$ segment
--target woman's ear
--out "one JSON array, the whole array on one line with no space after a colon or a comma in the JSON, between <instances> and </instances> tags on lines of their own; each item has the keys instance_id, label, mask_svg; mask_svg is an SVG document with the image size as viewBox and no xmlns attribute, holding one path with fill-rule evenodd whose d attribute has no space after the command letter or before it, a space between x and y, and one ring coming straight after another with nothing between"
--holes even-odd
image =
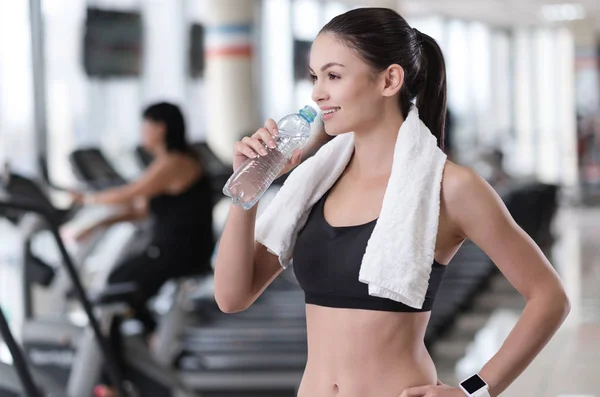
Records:
<instances>
[{"instance_id":1,"label":"woman's ear","mask_svg":"<svg viewBox=\"0 0 600 397\"><path fill-rule=\"evenodd\" d=\"M402 67L396 64L392 64L383 72L384 82L384 86L382 94L389 97L393 96L399 92L402 87L404 83L404 71Z\"/></svg>"}]
</instances>

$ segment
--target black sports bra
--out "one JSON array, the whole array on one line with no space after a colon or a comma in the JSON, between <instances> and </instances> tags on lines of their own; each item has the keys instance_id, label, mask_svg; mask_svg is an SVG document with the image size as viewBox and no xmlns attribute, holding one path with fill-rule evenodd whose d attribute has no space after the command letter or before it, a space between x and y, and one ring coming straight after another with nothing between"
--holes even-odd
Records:
<instances>
[{"instance_id":1,"label":"black sports bra","mask_svg":"<svg viewBox=\"0 0 600 397\"><path fill-rule=\"evenodd\" d=\"M293 269L300 286L304 290L306 303L329 307L373 310L397 312L425 312L431 310L435 296L445 273L446 266L433 261L429 284L424 303L420 310L389 299L376 297L368 295L368 285L358 280L360 265L365 252L367 243L376 224L376 220L363 224L354 226L334 227L328 224L324 217L324 204L329 191L313 206L306 223L297 238L293 259Z\"/></svg>"}]
</instances>

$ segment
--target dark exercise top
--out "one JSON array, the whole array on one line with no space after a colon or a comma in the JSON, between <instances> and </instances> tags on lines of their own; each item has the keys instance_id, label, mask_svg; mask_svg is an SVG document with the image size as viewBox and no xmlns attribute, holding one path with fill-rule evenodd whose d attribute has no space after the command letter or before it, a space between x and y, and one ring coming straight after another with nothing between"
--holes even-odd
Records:
<instances>
[{"instance_id":1,"label":"dark exercise top","mask_svg":"<svg viewBox=\"0 0 600 397\"><path fill-rule=\"evenodd\" d=\"M293 269L300 286L305 291L305 303L329 307L401 312L425 312L431 310L435 296L445 273L446 266L433 262L428 288L422 309L416 309L401 303L388 299L370 296L368 292L368 285L358 280L359 271L368 241L376 224L376 220L364 224L352 226L334 227L328 224L324 217L324 204L329 191L313 206L304 228L299 233L294 251L293 262Z\"/></svg>"},{"instance_id":2,"label":"dark exercise top","mask_svg":"<svg viewBox=\"0 0 600 397\"><path fill-rule=\"evenodd\" d=\"M163 194L152 198L149 203L151 213L153 220L153 244L173 250L181 251L195 258L202 257L209 257L214 245L213 226L212 199L209 180L208 176L202 176L181 193L175 195Z\"/></svg>"}]
</instances>

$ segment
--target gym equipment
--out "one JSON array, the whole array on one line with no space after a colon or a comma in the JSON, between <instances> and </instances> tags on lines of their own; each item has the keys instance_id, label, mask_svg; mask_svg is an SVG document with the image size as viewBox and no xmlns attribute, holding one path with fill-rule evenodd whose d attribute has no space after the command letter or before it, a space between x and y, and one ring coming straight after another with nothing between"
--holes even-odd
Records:
<instances>
[{"instance_id":1,"label":"gym equipment","mask_svg":"<svg viewBox=\"0 0 600 397\"><path fill-rule=\"evenodd\" d=\"M110 163L99 148L83 148L73 151L69 157L71 165L77 179L91 186L95 190L100 190L125 184L127 182Z\"/></svg>"},{"instance_id":2,"label":"gym equipment","mask_svg":"<svg viewBox=\"0 0 600 397\"><path fill-rule=\"evenodd\" d=\"M0 335L7 346L11 355L13 362L13 367L0 362L0 396L7 397L17 397L23 395L27 397L43 397L42 388L46 391L51 392L53 396L60 397L64 396L59 387L51 383L47 378L43 379L38 376L36 380L25 358L23 353L15 340L12 334L7 320L0 304Z\"/></svg>"},{"instance_id":3,"label":"gym equipment","mask_svg":"<svg viewBox=\"0 0 600 397\"><path fill-rule=\"evenodd\" d=\"M52 210L32 204L30 200L20 198L19 202L0 200L0 208L34 214L42 219L47 225L58 247L63 260L63 265L72 282L76 296L82 307L89 324L83 329L77 340L72 342L77 348L76 358L70 373L66 389L69 396L91 396L96 385L101 382L102 372L106 373L111 384L116 387L122 396L147 395L170 397L175 396L192 395L179 380L175 374L167 368L163 368L151 360L150 355L141 341L123 337L122 344L118 347L123 349L125 362L118 363L114 351L115 346L111 346L105 336L109 331L115 332L114 320L122 316L123 308L138 291L134 284L113 285L95 297L94 302L100 314L100 321L94 316L92 304L86 293L70 256L59 233L57 224L53 220L55 216Z\"/></svg>"},{"instance_id":4,"label":"gym equipment","mask_svg":"<svg viewBox=\"0 0 600 397\"><path fill-rule=\"evenodd\" d=\"M284 351L275 355L268 353L237 357L235 352L215 352L214 344L201 356L195 354L179 361L188 363L186 372L180 374L185 384L200 391L245 391L252 390L257 391L280 390L293 392L299 383L305 360L305 355L290 356ZM62 377L56 379L64 382L73 379L80 379L79 390L91 387L96 377L89 374L98 364L99 353L93 349L93 333L83 332L79 328L59 320L53 322L31 319L23 328L23 338L31 359L37 367L55 376L57 371L62 371ZM127 362L134 368L143 366L136 371L143 374L152 373L152 379L166 378L162 383L178 377L165 366L157 370L149 353L138 339L126 337L124 341ZM59 219L54 214L57 210L50 204L46 203L43 207L47 210L49 219ZM295 359L293 369L289 364L278 367L277 357L281 360ZM37 227L28 229L32 233L49 224L38 219ZM83 375L73 374L71 368L80 372L87 367L89 372ZM32 197L20 196L19 201L32 201ZM161 388L153 385L154 395ZM204 364L198 368L198 356ZM114 285L109 295L115 295ZM24 234L25 239L31 238L29 234ZM6 179L17 180L12 176ZM81 379L88 379L87 383Z\"/></svg>"},{"instance_id":5,"label":"gym equipment","mask_svg":"<svg viewBox=\"0 0 600 397\"><path fill-rule=\"evenodd\" d=\"M88 318L90 326L96 338L94 344L98 343L102 355L107 363L107 373L112 382L124 396L130 395L123 386L124 378L118 367L113 355L108 346L108 344L100 330L100 325L92 312L91 305L88 300L67 252L65 247L60 238L57 226L59 218L55 210L53 211L47 207L32 205L29 199L21 197L17 200L12 201L0 200L0 208L6 210L37 214L47 223L58 244L58 247L65 259L66 269L74 285L76 293L81 300ZM70 394L74 396L91 396L93 387L88 390L79 390L75 387L68 388L78 394Z\"/></svg>"}]
</instances>

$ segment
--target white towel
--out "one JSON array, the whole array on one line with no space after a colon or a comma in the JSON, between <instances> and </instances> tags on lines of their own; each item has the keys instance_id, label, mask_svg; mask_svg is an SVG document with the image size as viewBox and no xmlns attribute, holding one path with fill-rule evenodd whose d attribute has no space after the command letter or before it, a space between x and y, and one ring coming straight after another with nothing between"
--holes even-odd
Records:
<instances>
[{"instance_id":1,"label":"white towel","mask_svg":"<svg viewBox=\"0 0 600 397\"><path fill-rule=\"evenodd\" d=\"M438 148L436 139L419 118L417 107L413 106L399 131L395 146L392 169L384 197L381 212L366 248L358 277L359 281L368 284L369 295L395 300L414 308L422 308L428 286L434 256L439 217L441 184L446 155ZM312 207L335 183L346 167L354 150L354 134L350 132L336 137L325 145L313 156L298 166L289 176L275 197L258 218L255 233L255 239L278 257L283 268L288 266L292 257L297 235L305 224Z\"/></svg>"}]
</instances>

